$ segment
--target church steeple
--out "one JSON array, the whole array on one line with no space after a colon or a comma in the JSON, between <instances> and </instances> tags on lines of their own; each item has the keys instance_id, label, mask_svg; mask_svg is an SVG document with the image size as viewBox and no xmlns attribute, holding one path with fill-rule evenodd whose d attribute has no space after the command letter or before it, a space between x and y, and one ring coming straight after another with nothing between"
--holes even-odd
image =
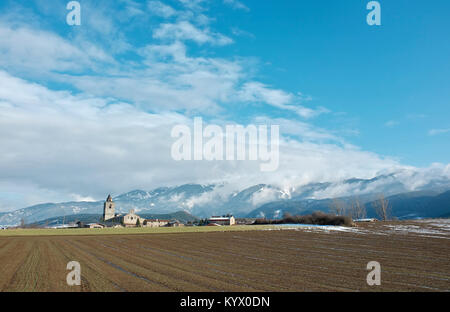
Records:
<instances>
[{"instance_id":1,"label":"church steeple","mask_svg":"<svg viewBox=\"0 0 450 312\"><path fill-rule=\"evenodd\" d=\"M104 203L103 216L103 220L106 221L114 218L115 216L115 204L112 199L111 195L109 194L105 202Z\"/></svg>"}]
</instances>

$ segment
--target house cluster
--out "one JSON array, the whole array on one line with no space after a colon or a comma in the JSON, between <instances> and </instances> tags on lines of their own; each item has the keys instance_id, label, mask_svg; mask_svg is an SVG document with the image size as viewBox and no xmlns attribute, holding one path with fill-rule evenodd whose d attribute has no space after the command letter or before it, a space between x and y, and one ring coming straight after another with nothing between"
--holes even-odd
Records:
<instances>
[{"instance_id":1,"label":"house cluster","mask_svg":"<svg viewBox=\"0 0 450 312\"><path fill-rule=\"evenodd\" d=\"M125 227L180 227L185 225L177 220L147 219L143 218L136 214L135 210L131 209L128 214L123 215L116 213L114 200L113 202L111 195L109 195L104 203L102 223L86 223L79 222L74 226L85 228ZM236 224L236 219L230 215L225 216L213 216L207 220L206 226L231 226Z\"/></svg>"},{"instance_id":2,"label":"house cluster","mask_svg":"<svg viewBox=\"0 0 450 312\"><path fill-rule=\"evenodd\" d=\"M148 219L143 218L136 214L134 209L131 209L128 214L122 215L115 212L115 204L112 198L109 194L105 202L104 201L103 215L102 219L103 223L93 223L83 224L82 222L78 222L78 227L91 228L102 228L107 227L106 223L107 224L114 226L135 227L139 226L144 227L179 227L185 225L177 220Z\"/></svg>"}]
</instances>

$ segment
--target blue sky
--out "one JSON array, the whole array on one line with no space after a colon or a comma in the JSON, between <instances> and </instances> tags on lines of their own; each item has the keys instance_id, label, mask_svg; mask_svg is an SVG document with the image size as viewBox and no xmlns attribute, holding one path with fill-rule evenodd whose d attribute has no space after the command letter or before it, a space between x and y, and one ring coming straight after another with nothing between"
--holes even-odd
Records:
<instances>
[{"instance_id":1,"label":"blue sky","mask_svg":"<svg viewBox=\"0 0 450 312\"><path fill-rule=\"evenodd\" d=\"M253 34L254 38L239 41L233 52L246 56L257 55L263 60L270 63L262 74L263 79L270 84L294 92L298 90L313 97L312 105L322 105L334 112L345 112L347 116L338 121L332 113L316 121L320 125L338 130L349 128L360 132L351 141L366 149L397 157L412 165L425 166L434 161L449 162L450 148L450 132L432 136L428 135L431 128L448 129L450 112L450 85L448 79L450 72L450 42L447 38L450 24L447 14L450 4L446 1L435 1L428 3L421 1L382 1L382 27L372 27L365 24L366 1L268 1L260 2L248 1L251 12L241 13L232 23Z\"/></svg>"},{"instance_id":2,"label":"blue sky","mask_svg":"<svg viewBox=\"0 0 450 312\"><path fill-rule=\"evenodd\" d=\"M369 26L366 22L366 0L338 1L255 1L249 0L81 1L81 26L66 25L67 1L4 1L0 2L0 78L4 87L0 89L0 126L3 130L0 141L7 152L3 157L0 199L0 211L44 201L102 198L105 192L124 192L134 188L149 188L162 185L227 180L232 175L249 185L276 181L289 188L311 182L355 177L369 178L381 172L402 169L425 170L436 167L449 175L450 136L449 109L450 42L448 38L450 2L446 1L380 1L382 26ZM280 125L283 138L280 171L270 177L257 173L252 164L173 164L166 150L171 126L178 123L190 123L196 115L212 123L264 123Z\"/></svg>"}]
</instances>

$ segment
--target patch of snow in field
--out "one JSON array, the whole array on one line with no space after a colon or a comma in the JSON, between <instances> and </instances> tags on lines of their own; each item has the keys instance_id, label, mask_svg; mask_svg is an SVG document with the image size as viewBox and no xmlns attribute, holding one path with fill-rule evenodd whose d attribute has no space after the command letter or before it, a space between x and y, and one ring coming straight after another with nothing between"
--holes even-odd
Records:
<instances>
[{"instance_id":1,"label":"patch of snow in field","mask_svg":"<svg viewBox=\"0 0 450 312\"><path fill-rule=\"evenodd\" d=\"M433 219L429 220L421 220L417 222L424 223L429 226L437 227L438 228L441 230L448 231L450 231L450 219Z\"/></svg>"},{"instance_id":2,"label":"patch of snow in field","mask_svg":"<svg viewBox=\"0 0 450 312\"><path fill-rule=\"evenodd\" d=\"M414 234L423 237L437 238L450 239L450 220L446 219L439 220L438 218L433 220L426 220L414 221L414 224L385 224L374 227L349 227L341 226L319 225L297 224L275 224L270 228L264 230L293 230L297 231L331 233L342 232L352 233L365 235L368 234L388 236L395 234L405 235L410 234Z\"/></svg>"},{"instance_id":3,"label":"patch of snow in field","mask_svg":"<svg viewBox=\"0 0 450 312\"><path fill-rule=\"evenodd\" d=\"M419 220L416 222L427 223L431 223L446 224L450 224L450 219L421 219L423 220Z\"/></svg>"},{"instance_id":4,"label":"patch of snow in field","mask_svg":"<svg viewBox=\"0 0 450 312\"><path fill-rule=\"evenodd\" d=\"M326 232L328 233L333 231L346 232L360 232L358 229L349 227L340 226L318 225L296 224L279 224L274 226L281 228L280 229L298 230L315 231L319 231Z\"/></svg>"},{"instance_id":5,"label":"patch of snow in field","mask_svg":"<svg viewBox=\"0 0 450 312\"><path fill-rule=\"evenodd\" d=\"M385 225L384 227L388 228L395 232L399 232L404 234L413 233L418 234L439 235L448 235L445 230L444 232L440 229L435 229L427 227L420 226L414 225Z\"/></svg>"}]
</instances>

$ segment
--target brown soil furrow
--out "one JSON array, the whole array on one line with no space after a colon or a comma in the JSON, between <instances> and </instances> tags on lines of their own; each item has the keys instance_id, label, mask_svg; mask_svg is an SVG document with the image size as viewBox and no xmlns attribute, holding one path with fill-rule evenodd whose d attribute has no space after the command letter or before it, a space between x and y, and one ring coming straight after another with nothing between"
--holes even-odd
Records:
<instances>
[{"instance_id":1,"label":"brown soil furrow","mask_svg":"<svg viewBox=\"0 0 450 312\"><path fill-rule=\"evenodd\" d=\"M357 232L321 232L314 230L281 230L259 231L191 233L112 235L0 237L0 290L5 291L236 291L450 291L450 240L444 234L426 235L393 231L384 225L390 223L362 224ZM378 261L381 265L382 286L367 286L366 279L368 272L366 266L369 261ZM67 271L66 266L69 261L78 261L81 266L81 286L68 286L66 282ZM421 226L426 230L432 227L418 222L393 223L393 224Z\"/></svg>"}]
</instances>

